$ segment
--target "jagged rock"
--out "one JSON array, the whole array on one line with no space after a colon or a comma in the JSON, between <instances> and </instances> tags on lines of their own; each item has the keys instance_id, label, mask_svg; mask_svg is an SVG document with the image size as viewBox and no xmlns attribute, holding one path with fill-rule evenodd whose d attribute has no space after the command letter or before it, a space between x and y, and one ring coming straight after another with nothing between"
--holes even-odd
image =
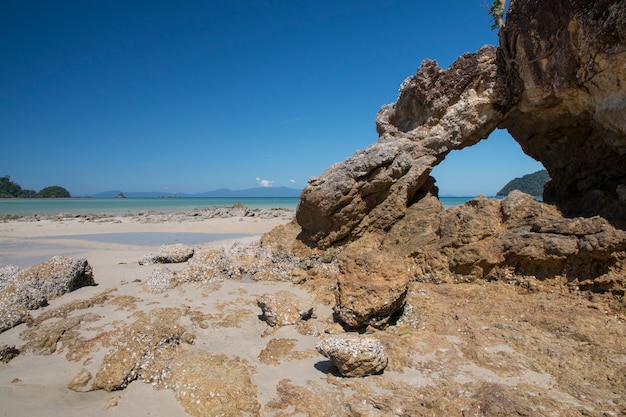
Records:
<instances>
[{"instance_id":1,"label":"jagged rock","mask_svg":"<svg viewBox=\"0 0 626 417\"><path fill-rule=\"evenodd\" d=\"M360 245L353 245L337 257L338 264L341 272L338 276L338 283L334 313L338 320L352 327L363 327L369 325L379 328L384 327L388 322L391 316L403 306L407 291L410 278L403 259L389 252L383 252L378 249L368 249Z\"/></svg>"},{"instance_id":2,"label":"jagged rock","mask_svg":"<svg viewBox=\"0 0 626 417\"><path fill-rule=\"evenodd\" d=\"M515 1L510 5L504 29L500 31L500 48L484 47L473 54L465 54L444 71L432 61L424 61L415 75L402 82L396 103L383 106L376 117L378 142L326 170L320 177L312 179L302 192L295 219L302 228L297 238L312 248L323 249L336 245L349 248L354 242L372 235L383 242L379 249L405 257L404 266L413 268L418 279L446 279L452 277L503 277L513 273L544 278L559 275L588 289L623 296L626 250L623 230L626 226L626 117L626 2L614 0L588 1ZM501 203L481 197L462 207L444 211L437 199L438 190L429 174L451 151L473 145L497 128L507 128L526 153L542 162L551 176L544 193L544 204L516 194ZM363 282L377 280L375 272L360 276ZM341 286L346 281L345 272L337 278Z\"/></svg>"},{"instance_id":3,"label":"jagged rock","mask_svg":"<svg viewBox=\"0 0 626 417\"><path fill-rule=\"evenodd\" d=\"M358 151L344 162L331 166L320 177L311 179L301 194L301 199L295 218L302 227L301 239L321 247L327 247L346 238L353 239L369 231L386 230L403 217L410 205L432 190L434 184L428 174L450 151L472 145L487 137L504 119L508 101L503 72L496 57L496 47L486 46L475 53L463 55L447 70L440 69L434 61L425 60L416 74L403 82L396 103L382 107L376 118L379 141L362 151Z\"/></svg>"},{"instance_id":4,"label":"jagged rock","mask_svg":"<svg viewBox=\"0 0 626 417\"><path fill-rule=\"evenodd\" d=\"M410 208L406 216L389 231L382 245L382 250L413 258L418 266L417 275L443 276L450 274L478 277L497 276L504 268L518 275L532 275L539 278L562 276L571 281L602 280L605 275L620 267L626 248L626 232L615 228L601 217L583 218L564 218L555 207L538 201L533 197L518 191L514 191L501 201L480 197L448 210L435 211L422 209L430 200L426 199Z\"/></svg>"},{"instance_id":5,"label":"jagged rock","mask_svg":"<svg viewBox=\"0 0 626 417\"><path fill-rule=\"evenodd\" d=\"M308 320L313 315L313 305L302 298L291 292L284 290L280 290L273 294L264 294L257 299L257 304L262 311L263 317L270 326L283 326L296 324L302 320Z\"/></svg>"},{"instance_id":6,"label":"jagged rock","mask_svg":"<svg viewBox=\"0 0 626 417\"><path fill-rule=\"evenodd\" d=\"M330 359L344 377L362 377L370 375L382 373L388 364L388 359L385 348L378 339L371 337L347 336L329 336L316 345L316 350L324 356Z\"/></svg>"},{"instance_id":7,"label":"jagged rock","mask_svg":"<svg viewBox=\"0 0 626 417\"><path fill-rule=\"evenodd\" d=\"M4 286L0 291L0 333L24 321L28 314L28 311L44 305L48 300L87 285L95 285L92 270L86 259L75 259L67 257L55 256L49 260L23 270L19 270L15 277L5 282Z\"/></svg>"},{"instance_id":8,"label":"jagged rock","mask_svg":"<svg viewBox=\"0 0 626 417\"><path fill-rule=\"evenodd\" d=\"M503 124L527 154L542 162L552 178L545 186L544 201L555 203L568 216L586 216L601 215L622 228L626 227L626 201L620 198L620 188L626 185L626 82L626 2L618 0L583 1L545 1L513 1L506 16L506 23L501 34L501 51L509 72L509 89L514 95L514 106Z\"/></svg>"},{"instance_id":9,"label":"jagged rock","mask_svg":"<svg viewBox=\"0 0 626 417\"><path fill-rule=\"evenodd\" d=\"M145 256L137 262L141 265L160 263L180 263L186 261L194 255L194 248L178 243L180 244L166 245L162 245L156 253L152 253Z\"/></svg>"},{"instance_id":10,"label":"jagged rock","mask_svg":"<svg viewBox=\"0 0 626 417\"><path fill-rule=\"evenodd\" d=\"M228 273L232 267L230 262L223 251L217 250L212 250L202 253L197 253L189 260L187 264L181 271L177 271L175 275L175 279L177 283L192 282L211 282L220 281L224 275L228 276Z\"/></svg>"}]
</instances>

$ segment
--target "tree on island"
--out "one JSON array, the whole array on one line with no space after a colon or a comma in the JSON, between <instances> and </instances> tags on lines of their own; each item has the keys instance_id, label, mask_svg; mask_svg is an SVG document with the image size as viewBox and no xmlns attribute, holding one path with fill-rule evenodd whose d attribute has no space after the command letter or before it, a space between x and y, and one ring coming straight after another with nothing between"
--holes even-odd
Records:
<instances>
[{"instance_id":1,"label":"tree on island","mask_svg":"<svg viewBox=\"0 0 626 417\"><path fill-rule=\"evenodd\" d=\"M67 198L71 197L69 191L62 187L58 186L53 186L47 187L37 192L34 190L23 190L20 185L10 180L10 176L7 175L0 178L0 198Z\"/></svg>"},{"instance_id":2,"label":"tree on island","mask_svg":"<svg viewBox=\"0 0 626 417\"><path fill-rule=\"evenodd\" d=\"M495 196L505 196L514 190L519 190L525 193L535 196L542 196L545 183L550 178L548 173L545 169L534 173L525 175L512 180L503 187Z\"/></svg>"}]
</instances>

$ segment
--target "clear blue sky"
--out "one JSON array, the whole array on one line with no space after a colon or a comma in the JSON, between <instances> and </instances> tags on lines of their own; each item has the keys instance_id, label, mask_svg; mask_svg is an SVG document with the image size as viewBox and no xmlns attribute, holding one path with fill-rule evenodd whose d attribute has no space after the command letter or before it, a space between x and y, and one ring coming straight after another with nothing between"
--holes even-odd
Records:
<instances>
[{"instance_id":1,"label":"clear blue sky","mask_svg":"<svg viewBox=\"0 0 626 417\"><path fill-rule=\"evenodd\" d=\"M426 58L436 59L444 69L459 55L498 42L482 0L444 2L428 0L256 1L49 1L9 0L0 2L0 175L8 175L23 188L37 190L50 185L62 185L76 197L119 188L124 191L201 192L222 188L245 189L261 185L303 188L309 177L320 175L326 168L376 141L375 116L381 105L395 101L398 85ZM510 179L542 169L541 165L522 154L519 146L502 131L470 149L455 152L434 172L441 194L459 195L494 194Z\"/></svg>"}]
</instances>

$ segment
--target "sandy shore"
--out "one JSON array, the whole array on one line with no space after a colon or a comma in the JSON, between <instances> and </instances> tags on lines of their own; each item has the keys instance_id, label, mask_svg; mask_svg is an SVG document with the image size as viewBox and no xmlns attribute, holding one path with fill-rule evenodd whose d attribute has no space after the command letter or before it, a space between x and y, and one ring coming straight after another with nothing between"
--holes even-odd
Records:
<instances>
[{"instance_id":1,"label":"sandy shore","mask_svg":"<svg viewBox=\"0 0 626 417\"><path fill-rule=\"evenodd\" d=\"M133 314L163 308L185 306L189 311L212 315L227 321L231 317L243 317L234 325L194 326L195 342L189 349L234 355L254 367L252 382L258 389L258 400L262 403L271 399L275 392L278 381L287 377L304 384L307 378L319 378L321 374L314 365L324 358L311 352L317 338L299 334L292 326L282 328L273 334L273 338L295 340L294 350L309 352L289 369L261 363L258 356L266 347L269 339L262 336L269 328L258 316L260 312L254 300L264 293L287 289L303 296L307 294L287 283L225 281L207 286L200 284L188 284L162 294L149 293L142 285L157 265L140 266L136 261L166 242L158 240L165 234L208 234L210 240L192 245L199 252L229 244L234 241L252 242L277 225L287 223L289 219L219 218L189 222L139 223L129 217L94 222L81 219L26 221L11 221L0 223L0 245L2 249L2 264L14 264L25 267L55 255L64 255L87 259L92 267L97 286L85 287L51 301L49 305L32 313L35 319L41 314L79 300L86 300L111 290L111 302L91 307L89 313L95 315L94 321L80 330L81 337L86 339L98 332L119 328L133 320ZM149 384L135 381L122 391L108 392L104 391L76 392L68 389L68 384L83 367L95 376L113 340L107 340L83 353L68 358L76 348L71 341L60 339L54 353L46 355L26 350L8 363L0 363L0 416L37 415L60 416L174 416L187 414L171 389L155 389ZM0 334L0 345L25 346L23 332L29 328L23 324ZM124 243L121 234L150 233L153 237L153 244L135 245ZM116 234L118 242L99 242L96 236ZM168 269L181 270L185 264L169 264ZM247 237L232 238L232 234L243 234ZM78 310L74 315L85 314Z\"/></svg>"},{"instance_id":2,"label":"sandy shore","mask_svg":"<svg viewBox=\"0 0 626 417\"><path fill-rule=\"evenodd\" d=\"M133 256L164 244L180 243L191 244L201 249L222 244L222 241L247 240L257 237L278 225L286 223L288 219L281 217L265 219L253 217L230 217L185 221L142 222L140 217L125 216L123 217L108 217L91 221L80 218L65 218L61 220L46 219L35 221L12 220L0 223L0 265L14 265L25 267L44 261L55 255L87 258L91 263L102 257L109 258L116 250Z\"/></svg>"},{"instance_id":3,"label":"sandy shore","mask_svg":"<svg viewBox=\"0 0 626 417\"><path fill-rule=\"evenodd\" d=\"M53 417L114 416L210 416L214 415L305 416L365 415L370 416L457 415L559 415L624 415L624 379L626 362L624 317L614 314L599 301L573 294L550 283L529 280L529 290L503 282L443 283L411 283L402 317L396 324L373 334L386 346L391 361L383 374L360 378L338 378L327 360L316 352L315 346L326 333L343 332L333 320L331 307L317 298L320 293L331 294L334 282L319 278L298 286L291 283L232 279L184 283L160 293L150 292L145 284L160 265L139 265L138 260L165 244L190 238L197 254L239 242L254 244L261 234L291 220L288 216L271 218L245 217L202 218L178 216L171 219L130 217L68 218L33 221L13 220L0 223L0 263L26 267L60 254L89 260L97 286L84 287L52 300L47 306L31 312L31 325L21 324L0 334L0 346L16 346L21 353L7 363L0 361L0 417L45 415ZM138 339L150 338L150 330L169 323L168 332L183 330L179 345L164 349L165 363L147 362L161 373L130 382L125 389L116 391L90 390L101 369L122 364L126 359L111 362L109 355L127 348L142 358L159 350L137 351L137 327L147 332ZM256 301L263 294L274 294L283 289L313 305L315 316L303 323L272 328L262 319ZM81 373L91 377L81 393L67 386ZM165 266L172 271L183 271L192 261ZM252 413L239 411L248 406L257 408Z\"/></svg>"}]
</instances>

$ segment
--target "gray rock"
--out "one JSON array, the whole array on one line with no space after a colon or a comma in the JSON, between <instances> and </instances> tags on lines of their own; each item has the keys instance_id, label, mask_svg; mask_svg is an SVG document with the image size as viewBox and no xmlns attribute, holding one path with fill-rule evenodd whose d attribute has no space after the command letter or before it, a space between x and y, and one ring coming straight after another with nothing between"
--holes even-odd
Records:
<instances>
[{"instance_id":1,"label":"gray rock","mask_svg":"<svg viewBox=\"0 0 626 417\"><path fill-rule=\"evenodd\" d=\"M0 291L0 332L8 329L24 321L28 314L28 311L45 305L48 300L84 286L95 284L91 267L85 258L76 260L68 257L56 256L47 261L18 272L15 278L7 282Z\"/></svg>"}]
</instances>

